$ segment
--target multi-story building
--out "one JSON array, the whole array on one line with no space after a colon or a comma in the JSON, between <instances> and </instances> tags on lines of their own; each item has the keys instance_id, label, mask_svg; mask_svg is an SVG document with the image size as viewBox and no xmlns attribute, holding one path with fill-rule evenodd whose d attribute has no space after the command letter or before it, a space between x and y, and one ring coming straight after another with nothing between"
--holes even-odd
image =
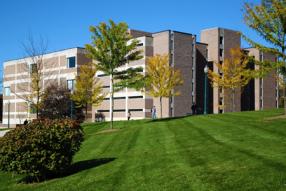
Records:
<instances>
[{"instance_id":1,"label":"multi-story building","mask_svg":"<svg viewBox=\"0 0 286 191\"><path fill-rule=\"evenodd\" d=\"M275 75L277 73L273 71L269 74L263 78L253 80L244 88L236 88L235 93L235 111L253 110L257 110L273 108L278 107L278 90ZM241 48L241 36L239 32L227 29L219 28L212 28L201 31L201 42L208 44L208 61L213 63L213 70L218 73L221 73L215 63L223 64L224 59L228 58L230 53L230 49L235 48ZM227 112L231 111L231 93L229 90L215 87L213 89L213 113L220 113ZM268 53L264 53L255 48L244 49L250 56L254 56L255 59L259 61L275 61L276 57L275 55ZM258 69L258 66L250 66L254 69Z\"/></svg>"},{"instance_id":2,"label":"multi-story building","mask_svg":"<svg viewBox=\"0 0 286 191\"><path fill-rule=\"evenodd\" d=\"M126 69L129 67L142 67L142 72L144 75L148 57L158 54L168 54L170 65L181 71L181 75L184 81L184 85L176 87L176 90L180 91L181 95L169 98L163 98L163 117L169 117L184 116L190 114L192 104L196 102L198 113L203 113L204 101L204 68L206 65L215 71L219 72L214 62L222 63L224 59L228 57L229 49L240 47L240 34L236 31L218 28L202 30L201 35L201 42L197 42L196 35L192 34L169 30L153 33L135 30L128 30L132 36L140 41L138 48L142 50L143 58L137 61L127 63L117 70ZM19 59L4 62L4 88L3 123L8 124L8 112L11 124L22 123L25 119L34 117L34 114L30 112L29 104L18 96L26 93L20 86L29 88L30 79L30 75L29 71L21 70L22 66L26 66L30 67L33 63L26 61L29 59ZM79 72L79 65L92 61L86 57L84 48L73 48L51 53L44 55L44 72L50 73L44 77L43 86L46 87L52 83L56 83L60 85L66 85L70 89L74 88L75 79ZM132 119L141 119L151 117L151 107L155 105L158 111L160 107L159 98L152 97L146 93L137 91L128 87L114 94L114 120L126 120L129 112L131 112ZM276 107L277 92L275 78L270 75L265 78L260 80L255 80L252 85L249 85L247 91L242 91L238 89L235 96L236 106L236 111L256 109L271 108ZM213 88L208 83L208 109L209 113L220 113L230 111L230 100L229 91L217 88ZM108 95L99 107L89 107L87 118L94 122L96 113L102 113L108 121L110 118L110 98ZM104 92L108 93L110 89L110 77L99 71L96 75L100 80L102 84ZM262 54L263 56L254 49L245 50L258 59L275 59L270 55ZM244 96L248 97L247 102Z\"/></svg>"},{"instance_id":3,"label":"multi-story building","mask_svg":"<svg viewBox=\"0 0 286 191\"><path fill-rule=\"evenodd\" d=\"M31 119L35 117L35 113L25 98L29 91L31 80L30 76L32 71L33 65L32 60L28 58L23 58L21 59L12 60L4 62L3 87L4 92L3 97L3 124L8 124L8 120L11 125L20 124L26 119ZM66 86L70 89L74 89L75 78L78 74L80 65L89 61L90 61L85 55L85 50L82 48L71 48L68 49L50 53L43 55L43 65L41 71L43 72L42 79L42 88L46 88L53 83Z\"/></svg>"}]
</instances>

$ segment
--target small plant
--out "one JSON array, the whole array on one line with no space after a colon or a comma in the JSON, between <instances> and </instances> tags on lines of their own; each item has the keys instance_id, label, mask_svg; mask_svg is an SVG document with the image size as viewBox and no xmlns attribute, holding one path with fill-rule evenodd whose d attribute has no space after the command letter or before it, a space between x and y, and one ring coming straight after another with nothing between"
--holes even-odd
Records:
<instances>
[{"instance_id":1,"label":"small plant","mask_svg":"<svg viewBox=\"0 0 286 191\"><path fill-rule=\"evenodd\" d=\"M79 149L84 135L81 127L78 122L66 119L64 120L50 120L46 119L44 120L35 120L27 125L18 127L15 129L7 133L4 137L0 138L0 170L10 172L14 172L18 174L26 174L30 178L37 181L44 180L49 176L62 174L71 164L73 156Z\"/></svg>"}]
</instances>

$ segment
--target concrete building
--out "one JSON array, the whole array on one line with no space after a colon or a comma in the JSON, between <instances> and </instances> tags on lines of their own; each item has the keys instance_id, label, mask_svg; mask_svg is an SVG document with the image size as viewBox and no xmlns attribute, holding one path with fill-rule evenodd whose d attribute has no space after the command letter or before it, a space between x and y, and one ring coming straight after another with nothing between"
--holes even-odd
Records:
<instances>
[{"instance_id":1,"label":"concrete building","mask_svg":"<svg viewBox=\"0 0 286 191\"><path fill-rule=\"evenodd\" d=\"M179 70L185 83L181 86L175 88L180 91L181 95L169 98L163 98L163 117L169 117L184 116L191 113L191 107L193 103L197 103L198 113L203 113L204 101L204 72L203 70L206 65L215 71L219 72L214 63L218 62L222 63L223 59L228 57L229 49L241 46L240 35L237 31L219 28L205 29L201 33L201 42L197 42L196 35L192 34L169 30L153 33L135 30L128 30L132 36L140 41L138 48L142 50L143 58L140 60L127 63L117 70L126 69L129 67L142 67L144 75L148 57L158 54L169 54L170 58L170 65ZM33 63L27 61L27 59L19 59L4 62L4 80L3 84L4 90L3 103L3 123L8 124L8 109L9 107L10 121L11 124L21 123L27 118L33 118L34 114L30 112L29 105L17 95L26 94L19 86L29 87L30 79L30 72L20 69L24 66L30 68ZM65 85L70 89L74 88L75 78L79 73L79 65L92 61L85 56L86 52L83 48L73 48L51 53L44 55L44 71L54 74L44 76L43 85L45 87L52 83ZM151 118L151 106L155 105L158 112L160 107L158 98L154 98L143 92L139 92L133 89L126 88L114 94L114 120L126 120L129 112L131 112L131 118L136 119ZM235 96L236 104L236 111L272 108L277 107L277 92L275 79L271 74L265 78L260 80L256 80L249 86L247 91L238 90ZM229 92L223 89L213 88L208 83L208 109L209 113L221 113L230 111L230 99ZM95 121L95 113L102 113L107 121L110 119L110 98L108 95L99 107L90 107L88 110L88 117L91 121ZM110 77L101 72L97 72L96 77L98 77L102 83L104 92L109 92L110 88ZM257 52L255 49L247 49L246 52L258 59L275 59L275 57Z\"/></svg>"},{"instance_id":2,"label":"concrete building","mask_svg":"<svg viewBox=\"0 0 286 191\"><path fill-rule=\"evenodd\" d=\"M29 91L31 80L30 76L33 65L32 60L28 58L23 58L21 59L12 60L4 62L3 87L4 94L3 95L3 124L8 124L8 119L12 126L16 124L22 124L25 119L32 119L36 116L31 106L23 97L31 92ZM40 71L43 71L43 79L41 83L43 89L49 86L50 84L55 83L66 86L70 89L74 89L75 78L78 74L80 65L90 61L85 55L85 50L82 48L72 48L68 49L50 53L43 55L43 69Z\"/></svg>"},{"instance_id":3,"label":"concrete building","mask_svg":"<svg viewBox=\"0 0 286 191\"><path fill-rule=\"evenodd\" d=\"M273 108L278 107L278 86L276 82L275 73L277 72L273 71L265 77L260 79L256 79L250 82L247 86L242 89L238 87L235 91L235 111L253 110L257 110ZM208 44L208 61L213 63L213 70L218 73L220 73L215 63L219 63L222 64L224 60L229 57L231 47L232 48L241 48L241 36L239 32L227 29L219 28L210 28L212 29L201 30L201 42ZM231 93L229 90L213 87L213 113L222 113L231 111ZM259 61L275 61L276 57L275 55L268 53L264 53L255 48L247 48L249 49L244 49L246 53L253 57ZM258 69L258 66L249 66L257 69Z\"/></svg>"}]
</instances>

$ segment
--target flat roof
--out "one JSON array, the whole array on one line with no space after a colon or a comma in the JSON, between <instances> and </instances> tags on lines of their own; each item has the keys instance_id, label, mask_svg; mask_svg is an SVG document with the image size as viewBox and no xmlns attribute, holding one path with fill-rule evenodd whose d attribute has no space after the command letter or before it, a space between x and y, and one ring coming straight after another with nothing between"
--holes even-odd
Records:
<instances>
[{"instance_id":1,"label":"flat roof","mask_svg":"<svg viewBox=\"0 0 286 191\"><path fill-rule=\"evenodd\" d=\"M73 47L71 48L66 48L53 51L49 51L44 54L45 55L54 53L59 52L66 51L64 50L77 49L86 49L83 47ZM6 60L5 59L4 63L7 62L19 60L24 59L29 57L23 57L19 58Z\"/></svg>"}]
</instances>

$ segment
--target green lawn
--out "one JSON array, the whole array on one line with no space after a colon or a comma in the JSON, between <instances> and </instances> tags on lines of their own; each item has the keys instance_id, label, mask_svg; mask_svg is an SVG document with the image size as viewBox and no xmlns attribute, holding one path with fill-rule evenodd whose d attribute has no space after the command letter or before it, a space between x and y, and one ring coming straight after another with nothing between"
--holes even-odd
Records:
<instances>
[{"instance_id":1,"label":"green lawn","mask_svg":"<svg viewBox=\"0 0 286 191\"><path fill-rule=\"evenodd\" d=\"M9 130L12 128L8 129L10 128L0 128L0 131L4 131Z\"/></svg>"},{"instance_id":2,"label":"green lawn","mask_svg":"<svg viewBox=\"0 0 286 191\"><path fill-rule=\"evenodd\" d=\"M120 190L124 191L135 190L192 190L203 191L220 190L224 191L235 190L243 191L250 190L264 191L262 190L277 191L286 190L286 119L265 120L269 117L281 114L281 110L235 113L231 114L200 116L158 121L154 122L147 120L123 122L116 122L115 126L121 130L114 132L97 134L98 132L109 127L107 123L84 125L86 136L81 149L74 158L74 172L67 176L36 184L30 184L16 183L23 177L5 173L0 173L0 190L49 190L53 191L72 190L80 190L84 191L91 190Z\"/></svg>"}]
</instances>

